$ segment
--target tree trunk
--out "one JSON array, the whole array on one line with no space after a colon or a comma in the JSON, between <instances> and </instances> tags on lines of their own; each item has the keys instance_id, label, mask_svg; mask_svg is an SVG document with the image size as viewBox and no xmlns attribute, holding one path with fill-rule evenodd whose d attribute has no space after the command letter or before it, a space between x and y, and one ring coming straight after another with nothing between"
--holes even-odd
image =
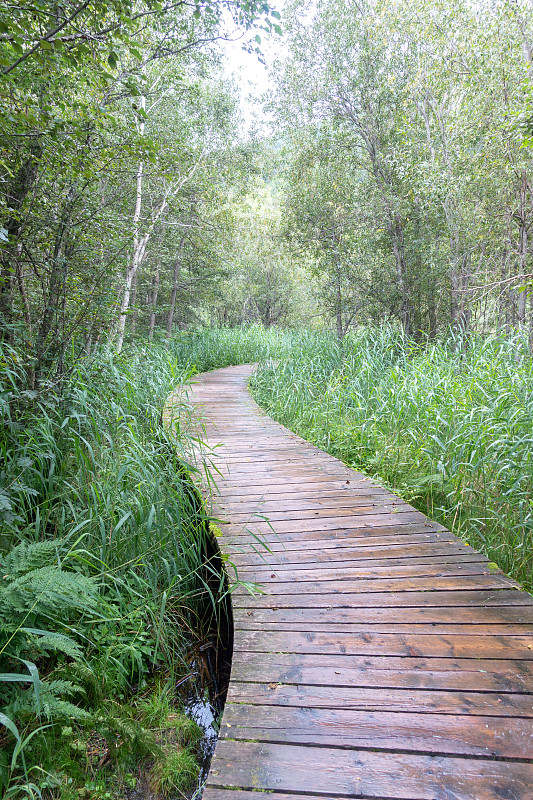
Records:
<instances>
[{"instance_id":1,"label":"tree trunk","mask_svg":"<svg viewBox=\"0 0 533 800\"><path fill-rule=\"evenodd\" d=\"M35 378L38 382L39 373L43 370L45 356L51 348L56 349L60 343L52 340L51 336L55 321L60 311L62 294L66 289L66 277L68 266L65 250L65 243L75 203L78 195L75 189L71 186L64 203L55 239L51 262L51 268L45 300L45 307L37 335L35 349Z\"/></svg>"},{"instance_id":2,"label":"tree trunk","mask_svg":"<svg viewBox=\"0 0 533 800\"><path fill-rule=\"evenodd\" d=\"M509 271L510 249L510 243L507 243L502 255L500 278L501 284L500 293L498 297L498 319L497 326L499 330L504 329L506 333L509 333L510 326L509 305L509 294L506 282Z\"/></svg>"},{"instance_id":3,"label":"tree trunk","mask_svg":"<svg viewBox=\"0 0 533 800\"><path fill-rule=\"evenodd\" d=\"M335 255L335 307L336 327L337 337L341 343L342 342L344 335L342 312L342 293L340 269L337 256Z\"/></svg>"},{"instance_id":4,"label":"tree trunk","mask_svg":"<svg viewBox=\"0 0 533 800\"><path fill-rule=\"evenodd\" d=\"M135 334L137 322L137 310L136 306L138 290L138 273L136 272L133 278L131 295L130 304L130 317L131 321L130 326L132 336Z\"/></svg>"},{"instance_id":5,"label":"tree trunk","mask_svg":"<svg viewBox=\"0 0 533 800\"><path fill-rule=\"evenodd\" d=\"M134 241L132 258L126 272L125 280L121 302L117 331L117 350L120 354L122 348L125 334L126 318L129 307L133 282L142 259L140 255L139 224L142 204L143 184L144 162L140 161L138 167L136 179L136 199L133 219ZM144 111L146 100L144 95L141 99L141 106ZM141 133L144 129L144 123L141 123Z\"/></svg>"},{"instance_id":6,"label":"tree trunk","mask_svg":"<svg viewBox=\"0 0 533 800\"><path fill-rule=\"evenodd\" d=\"M533 354L533 292L530 296L529 309L529 349Z\"/></svg>"},{"instance_id":7,"label":"tree trunk","mask_svg":"<svg viewBox=\"0 0 533 800\"><path fill-rule=\"evenodd\" d=\"M36 181L38 173L39 160L42 154L42 147L39 141L32 145L29 154L15 175L11 184L5 192L6 204L12 211L5 224L8 242L3 246L0 261L0 340L8 341L12 339L11 332L14 279L13 260L17 265L17 274L19 290L23 284L22 274L20 268L20 246L18 241L23 223L20 214L25 200ZM23 292L21 292L23 302L25 317L29 309Z\"/></svg>"},{"instance_id":8,"label":"tree trunk","mask_svg":"<svg viewBox=\"0 0 533 800\"><path fill-rule=\"evenodd\" d=\"M180 241L173 270L173 281L169 309L167 317L166 334L167 343L171 337L174 313L181 269L181 259L186 236L183 236Z\"/></svg>"},{"instance_id":9,"label":"tree trunk","mask_svg":"<svg viewBox=\"0 0 533 800\"><path fill-rule=\"evenodd\" d=\"M459 300L459 322L462 332L466 333L469 329L472 312L468 294L468 289L470 285L471 274L470 261L470 257L469 253L465 253L462 259L461 270L461 292Z\"/></svg>"},{"instance_id":10,"label":"tree trunk","mask_svg":"<svg viewBox=\"0 0 533 800\"><path fill-rule=\"evenodd\" d=\"M156 317L157 303L160 279L160 268L158 265L153 274L152 281L151 313L150 316L148 340L153 341Z\"/></svg>"},{"instance_id":11,"label":"tree trunk","mask_svg":"<svg viewBox=\"0 0 533 800\"><path fill-rule=\"evenodd\" d=\"M400 312L400 319L405 335L408 336L411 334L411 322L412 312L406 278L405 246L402 221L397 213L391 216L389 228L389 232L392 243L395 261L397 282L401 299Z\"/></svg>"},{"instance_id":12,"label":"tree trunk","mask_svg":"<svg viewBox=\"0 0 533 800\"><path fill-rule=\"evenodd\" d=\"M519 201L518 220L519 224L518 243L518 275L524 275L527 270L528 248L528 235L527 204L528 185L527 174L525 169L522 174L519 192ZM518 324L521 329L525 328L526 320L526 303L527 295L525 290L525 286L519 287L518 306Z\"/></svg>"},{"instance_id":13,"label":"tree trunk","mask_svg":"<svg viewBox=\"0 0 533 800\"><path fill-rule=\"evenodd\" d=\"M428 337L431 341L435 339L437 334L437 317L435 297L434 291L432 290L429 296L428 301L428 318L429 324Z\"/></svg>"}]
</instances>

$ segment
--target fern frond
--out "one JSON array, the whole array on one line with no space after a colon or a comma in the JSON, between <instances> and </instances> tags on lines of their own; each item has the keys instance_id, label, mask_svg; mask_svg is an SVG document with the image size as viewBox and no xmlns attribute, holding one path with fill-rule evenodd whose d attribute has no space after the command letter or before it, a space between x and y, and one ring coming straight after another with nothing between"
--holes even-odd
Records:
<instances>
[{"instance_id":1,"label":"fern frond","mask_svg":"<svg viewBox=\"0 0 533 800\"><path fill-rule=\"evenodd\" d=\"M72 720L82 723L92 721L92 715L86 710L62 698L63 694L69 695L79 688L62 681L54 681L50 683L42 682L40 696L40 709L37 708L35 694L29 690L18 692L11 703L6 707L9 714L13 717L19 719L29 715L34 716L41 712L50 722L68 721Z\"/></svg>"},{"instance_id":2,"label":"fern frond","mask_svg":"<svg viewBox=\"0 0 533 800\"><path fill-rule=\"evenodd\" d=\"M42 696L46 698L47 694L48 693L54 696L71 697L77 694L85 695L86 693L83 687L71 681L62 679L55 679L46 682L41 690Z\"/></svg>"},{"instance_id":3,"label":"fern frond","mask_svg":"<svg viewBox=\"0 0 533 800\"><path fill-rule=\"evenodd\" d=\"M121 741L123 746L140 757L153 756L159 754L161 750L152 731L145 728L137 721L131 717L126 716L128 708L118 709L112 708L105 714L99 714L95 719L98 729L107 741L112 751L117 749L116 742Z\"/></svg>"},{"instance_id":4,"label":"fern frond","mask_svg":"<svg viewBox=\"0 0 533 800\"><path fill-rule=\"evenodd\" d=\"M73 721L85 724L92 722L93 716L91 713L70 702L55 698L51 698L43 703L43 711L48 720L55 722L64 721Z\"/></svg>"},{"instance_id":5,"label":"fern frond","mask_svg":"<svg viewBox=\"0 0 533 800\"><path fill-rule=\"evenodd\" d=\"M76 661L68 664L64 664L54 670L53 677L61 679L74 680L81 685L83 692L87 699L88 704L94 707L99 705L102 699L102 687L96 675L89 665L80 661Z\"/></svg>"},{"instance_id":6,"label":"fern frond","mask_svg":"<svg viewBox=\"0 0 533 800\"><path fill-rule=\"evenodd\" d=\"M43 655L47 655L51 652L61 652L70 657L76 660L81 660L83 657L83 649L73 639L63 634L31 628L24 628L19 629L23 632L29 634L29 642L33 644Z\"/></svg>"},{"instance_id":7,"label":"fern frond","mask_svg":"<svg viewBox=\"0 0 533 800\"><path fill-rule=\"evenodd\" d=\"M80 610L93 611L98 601L96 584L94 580L75 572L67 572L55 566L46 566L21 575L0 589L0 618L8 624L17 623L17 618L29 614L36 616L43 616L47 619L69 619L73 612L79 615Z\"/></svg>"},{"instance_id":8,"label":"fern frond","mask_svg":"<svg viewBox=\"0 0 533 800\"><path fill-rule=\"evenodd\" d=\"M50 541L30 543L22 542L11 550L9 553L0 559L0 563L4 577L13 580L31 571L47 566L58 565L58 554L63 540L57 540L55 541Z\"/></svg>"}]
</instances>

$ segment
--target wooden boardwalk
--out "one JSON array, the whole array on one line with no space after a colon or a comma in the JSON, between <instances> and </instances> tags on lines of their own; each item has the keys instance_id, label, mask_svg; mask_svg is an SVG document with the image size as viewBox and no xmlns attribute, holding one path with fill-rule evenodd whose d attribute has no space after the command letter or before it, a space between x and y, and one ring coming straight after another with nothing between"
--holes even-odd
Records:
<instances>
[{"instance_id":1,"label":"wooden boardwalk","mask_svg":"<svg viewBox=\"0 0 533 800\"><path fill-rule=\"evenodd\" d=\"M209 444L220 444L216 461L225 478L218 480L217 515L225 521L221 546L244 580L261 583L265 593L255 597L241 590L233 597L235 636L231 681L219 737L203 800L258 800L257 791L272 793L273 800L324 798L523 800L533 796L533 599L479 554L388 491L281 427L258 408L246 389L251 367L233 367L201 375L191 397L204 411Z\"/></svg>"}]
</instances>

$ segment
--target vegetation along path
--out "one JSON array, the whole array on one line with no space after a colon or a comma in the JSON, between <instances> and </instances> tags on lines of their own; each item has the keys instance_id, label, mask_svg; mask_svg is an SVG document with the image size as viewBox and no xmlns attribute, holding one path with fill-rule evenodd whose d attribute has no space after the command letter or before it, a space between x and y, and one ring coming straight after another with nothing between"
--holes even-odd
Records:
<instances>
[{"instance_id":1,"label":"vegetation along path","mask_svg":"<svg viewBox=\"0 0 533 800\"><path fill-rule=\"evenodd\" d=\"M307 798L469 798L477 800L533 798L533 600L519 586L466 544L382 487L296 436L266 416L249 395L247 385L252 366L223 368L200 376L191 397L203 413L208 441L222 474L214 501L222 527L221 548L238 570L240 580L262 584L263 595L239 588L233 596L235 635L231 681L218 741L203 800L255 800L257 790L274 793L276 800Z\"/></svg>"}]
</instances>

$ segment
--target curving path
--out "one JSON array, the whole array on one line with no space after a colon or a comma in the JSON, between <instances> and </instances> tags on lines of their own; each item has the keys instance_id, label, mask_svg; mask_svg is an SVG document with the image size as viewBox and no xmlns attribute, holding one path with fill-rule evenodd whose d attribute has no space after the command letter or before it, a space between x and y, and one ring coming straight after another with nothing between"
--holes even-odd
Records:
<instances>
[{"instance_id":1,"label":"curving path","mask_svg":"<svg viewBox=\"0 0 533 800\"><path fill-rule=\"evenodd\" d=\"M214 460L222 474L214 501L217 514L224 521L221 548L238 568L239 579L262 584L265 593L255 597L240 589L234 596L235 641L231 681L219 737L203 800L258 800L257 790L272 793L273 800L304 800L308 798L372 798L404 800L523 800L533 796L533 600L520 587L442 527L376 484L277 424L256 405L246 389L252 366L221 369L199 376L190 396L205 418L208 442L216 446Z\"/></svg>"}]
</instances>

